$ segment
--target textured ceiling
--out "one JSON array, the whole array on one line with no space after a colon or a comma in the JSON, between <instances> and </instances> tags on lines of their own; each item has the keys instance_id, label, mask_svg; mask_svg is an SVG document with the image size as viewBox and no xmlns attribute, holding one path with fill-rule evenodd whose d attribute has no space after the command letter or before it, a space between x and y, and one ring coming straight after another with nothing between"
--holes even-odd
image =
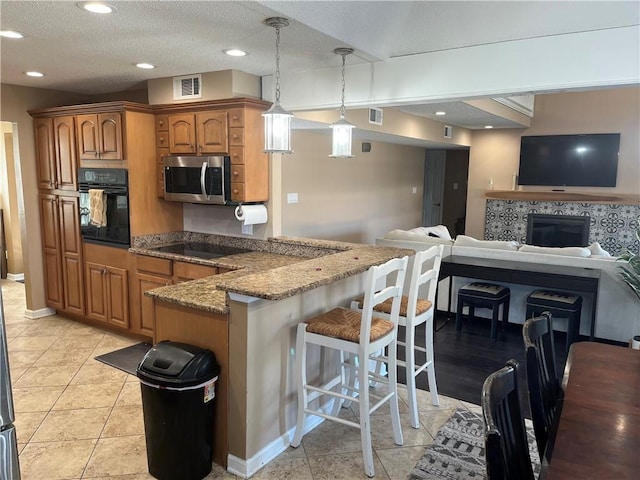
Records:
<instances>
[{"instance_id":1,"label":"textured ceiling","mask_svg":"<svg viewBox=\"0 0 640 480\"><path fill-rule=\"evenodd\" d=\"M61 90L90 95L144 87L147 79L233 69L257 75L273 74L275 34L272 28L264 25L263 20L271 15L291 18L291 25L282 30L281 69L289 71L300 71L340 65L340 58L332 53L334 48L348 46L356 49L349 64L386 60L392 57L528 38L640 24L640 2L580 1L545 2L513 1L508 2L360 1L110 1L117 9L112 15L96 15L78 8L75 1L19 1L1 0L0 5L0 28L23 32L27 36L20 40L2 38L0 42L0 80L4 83ZM477 128L499 120L480 116L480 111L463 104L448 105L442 108L452 113L446 120L453 124ZM428 116L432 106L406 106L403 111ZM228 48L240 48L249 52L244 58L229 57L221 51ZM134 66L138 61L158 65L155 70L141 70ZM27 70L41 70L46 76L38 79L25 76ZM462 123L453 114L456 105Z\"/></svg>"}]
</instances>

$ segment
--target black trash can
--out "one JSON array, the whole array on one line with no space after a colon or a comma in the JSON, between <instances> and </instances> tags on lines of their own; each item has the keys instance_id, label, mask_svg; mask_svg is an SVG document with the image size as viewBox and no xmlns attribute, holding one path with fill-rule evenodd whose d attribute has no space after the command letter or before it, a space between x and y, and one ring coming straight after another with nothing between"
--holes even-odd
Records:
<instances>
[{"instance_id":1,"label":"black trash can","mask_svg":"<svg viewBox=\"0 0 640 480\"><path fill-rule=\"evenodd\" d=\"M220 369L213 352L188 344L164 341L155 345L145 356L136 371L141 384L143 411L149 474L160 480L200 480L208 475L212 468L214 429L215 385Z\"/></svg>"}]
</instances>

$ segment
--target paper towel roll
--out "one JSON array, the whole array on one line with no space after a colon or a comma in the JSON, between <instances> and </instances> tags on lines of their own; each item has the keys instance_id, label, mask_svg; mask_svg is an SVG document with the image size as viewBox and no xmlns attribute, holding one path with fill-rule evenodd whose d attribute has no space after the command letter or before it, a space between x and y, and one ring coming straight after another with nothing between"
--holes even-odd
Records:
<instances>
[{"instance_id":1,"label":"paper towel roll","mask_svg":"<svg viewBox=\"0 0 640 480\"><path fill-rule=\"evenodd\" d=\"M236 207L235 212L236 219L244 223L242 225L247 225L262 224L266 223L268 218L267 214L267 210L264 205L258 204L260 205L243 205Z\"/></svg>"}]
</instances>

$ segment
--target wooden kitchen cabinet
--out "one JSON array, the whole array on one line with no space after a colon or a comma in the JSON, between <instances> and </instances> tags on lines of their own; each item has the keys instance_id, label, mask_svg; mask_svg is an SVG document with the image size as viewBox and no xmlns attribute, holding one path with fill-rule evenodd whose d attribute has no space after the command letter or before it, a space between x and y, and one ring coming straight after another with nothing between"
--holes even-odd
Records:
<instances>
[{"instance_id":1,"label":"wooden kitchen cabinet","mask_svg":"<svg viewBox=\"0 0 640 480\"><path fill-rule=\"evenodd\" d=\"M84 243L85 273L86 311L87 318L125 330L129 330L129 280L128 270L129 252L125 249L88 243Z\"/></svg>"},{"instance_id":2,"label":"wooden kitchen cabinet","mask_svg":"<svg viewBox=\"0 0 640 480\"><path fill-rule=\"evenodd\" d=\"M79 215L77 196L63 196L43 192L39 196L40 202L41 224L45 277L46 305L59 311L81 315L85 313L84 291L81 238L78 221Z\"/></svg>"},{"instance_id":3,"label":"wooden kitchen cabinet","mask_svg":"<svg viewBox=\"0 0 640 480\"><path fill-rule=\"evenodd\" d=\"M108 112L104 113L76 115L78 149L80 160L123 160L122 127L121 113L117 112Z\"/></svg>"},{"instance_id":4,"label":"wooden kitchen cabinet","mask_svg":"<svg viewBox=\"0 0 640 480\"><path fill-rule=\"evenodd\" d=\"M42 190L52 190L77 191L77 165L74 116L63 116L51 118L38 118L34 120L37 170L38 174L38 187Z\"/></svg>"},{"instance_id":5,"label":"wooden kitchen cabinet","mask_svg":"<svg viewBox=\"0 0 640 480\"><path fill-rule=\"evenodd\" d=\"M223 154L229 156L231 165L230 178L231 185L230 200L234 202L261 202L269 200L269 166L268 155L264 151L264 130L262 112L268 108L269 104L258 100L243 98L235 98L223 100L196 102L185 104L154 105L154 109L156 113L157 191L158 198L163 196L163 169L161 168L162 156L169 154Z\"/></svg>"},{"instance_id":6,"label":"wooden kitchen cabinet","mask_svg":"<svg viewBox=\"0 0 640 480\"><path fill-rule=\"evenodd\" d=\"M173 154L193 154L197 155L214 154L228 154L228 124L226 111L213 111L209 112L185 113L168 115L168 126L169 152ZM162 133L158 137L163 137Z\"/></svg>"},{"instance_id":7,"label":"wooden kitchen cabinet","mask_svg":"<svg viewBox=\"0 0 640 480\"><path fill-rule=\"evenodd\" d=\"M135 262L136 276L133 291L131 328L132 332L152 337L154 333L155 319L155 314L153 300L145 295L148 290L218 274L218 269L213 266L203 265L143 255L135 255Z\"/></svg>"}]
</instances>

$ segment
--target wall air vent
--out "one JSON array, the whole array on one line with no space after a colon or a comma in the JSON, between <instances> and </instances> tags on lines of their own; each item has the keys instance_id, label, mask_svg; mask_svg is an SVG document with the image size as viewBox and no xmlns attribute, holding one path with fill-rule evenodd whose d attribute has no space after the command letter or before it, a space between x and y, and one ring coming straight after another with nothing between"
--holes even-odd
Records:
<instances>
[{"instance_id":1,"label":"wall air vent","mask_svg":"<svg viewBox=\"0 0 640 480\"><path fill-rule=\"evenodd\" d=\"M452 137L452 127L448 125L445 125L444 128L444 138L451 139Z\"/></svg>"},{"instance_id":2,"label":"wall air vent","mask_svg":"<svg viewBox=\"0 0 640 480\"><path fill-rule=\"evenodd\" d=\"M179 100L201 98L201 74L196 74L194 75L190 75L173 78L173 100Z\"/></svg>"},{"instance_id":3,"label":"wall air vent","mask_svg":"<svg viewBox=\"0 0 640 480\"><path fill-rule=\"evenodd\" d=\"M382 125L383 121L383 110L378 108L369 108L369 123L372 124L378 125Z\"/></svg>"}]
</instances>

